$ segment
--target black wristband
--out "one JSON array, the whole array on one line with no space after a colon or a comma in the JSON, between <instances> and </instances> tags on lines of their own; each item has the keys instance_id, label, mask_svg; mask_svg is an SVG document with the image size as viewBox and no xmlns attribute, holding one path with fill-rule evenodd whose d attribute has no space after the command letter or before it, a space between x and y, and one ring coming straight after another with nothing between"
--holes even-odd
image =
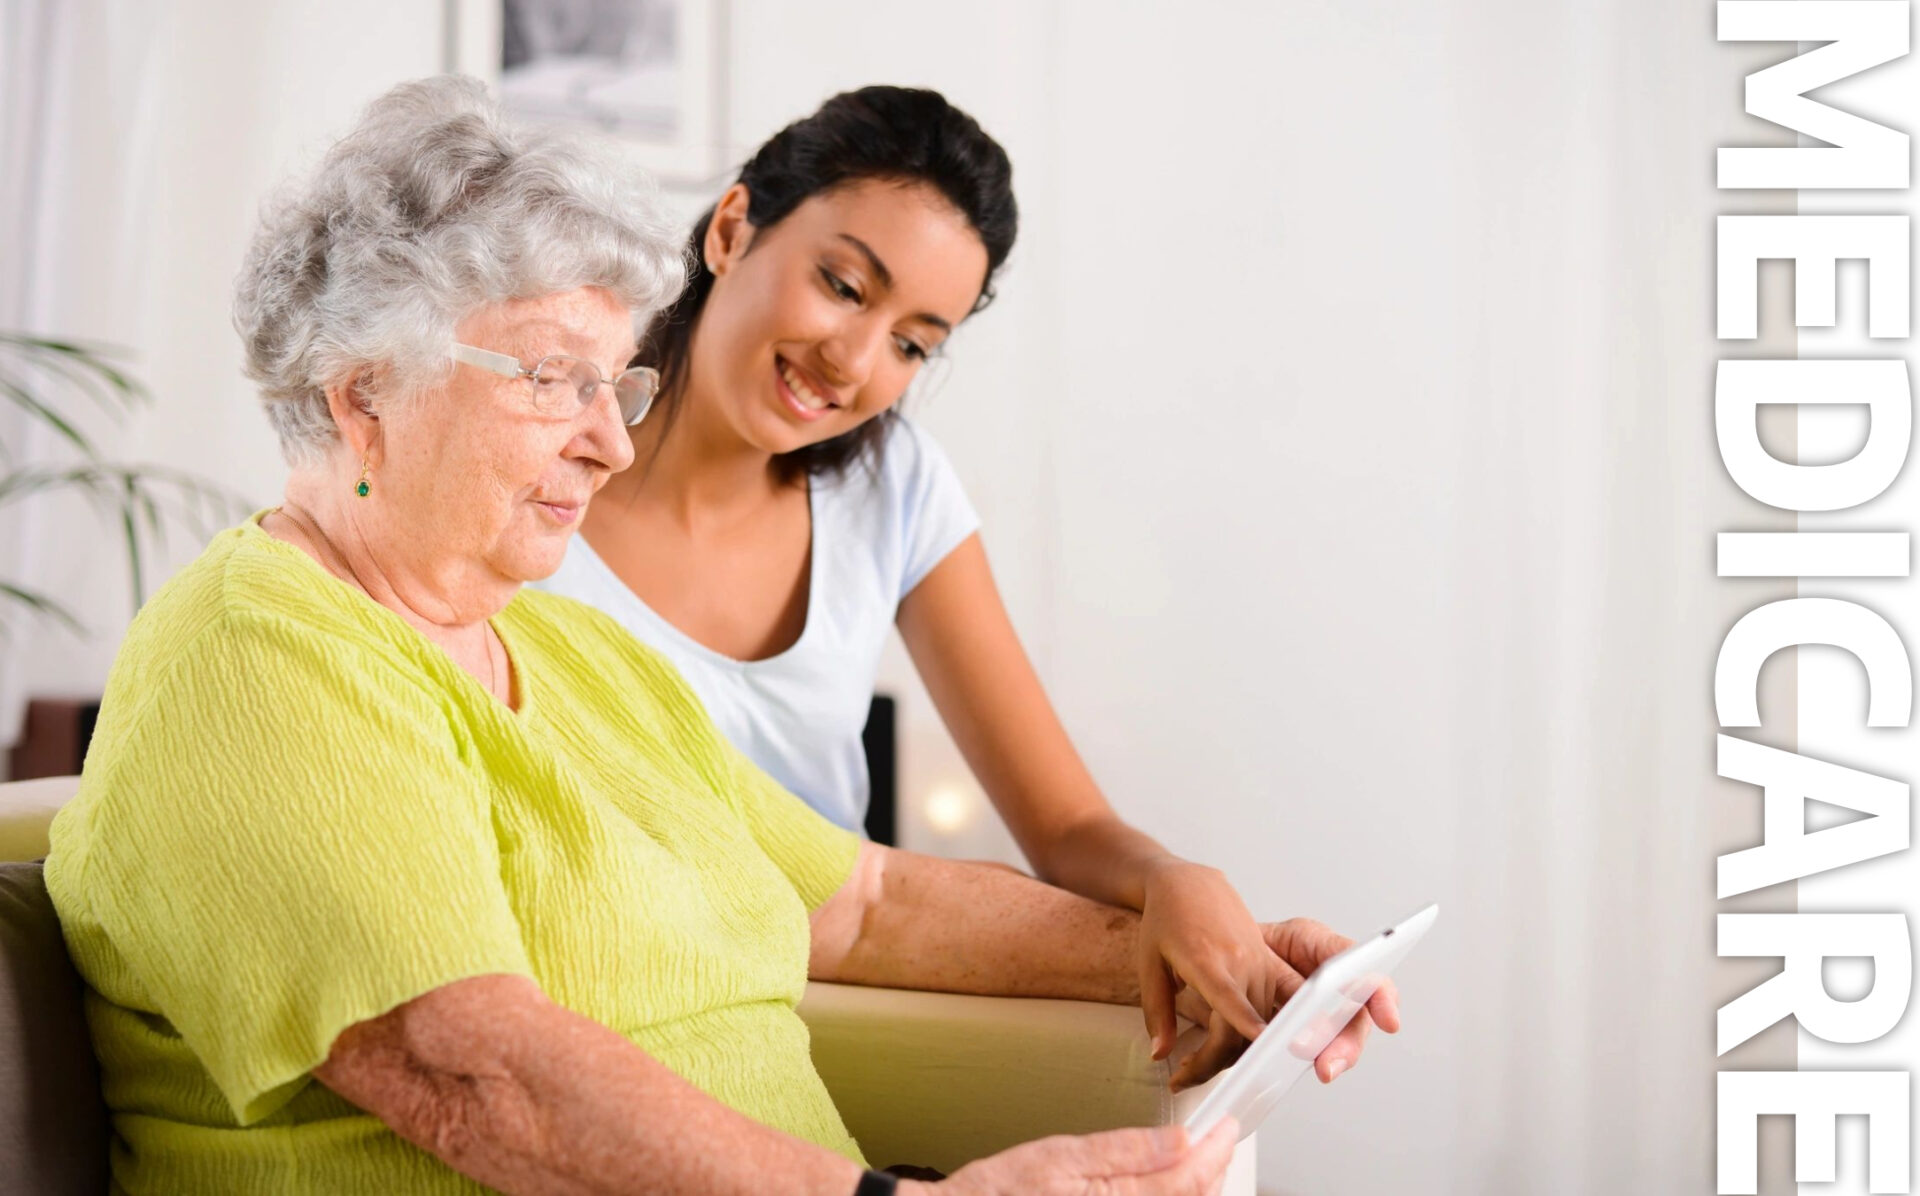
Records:
<instances>
[{"instance_id":1,"label":"black wristband","mask_svg":"<svg viewBox=\"0 0 1920 1196\"><path fill-rule=\"evenodd\" d=\"M886 1172L871 1170L867 1170L862 1175L852 1196L894 1196L898 1181L896 1177Z\"/></svg>"}]
</instances>

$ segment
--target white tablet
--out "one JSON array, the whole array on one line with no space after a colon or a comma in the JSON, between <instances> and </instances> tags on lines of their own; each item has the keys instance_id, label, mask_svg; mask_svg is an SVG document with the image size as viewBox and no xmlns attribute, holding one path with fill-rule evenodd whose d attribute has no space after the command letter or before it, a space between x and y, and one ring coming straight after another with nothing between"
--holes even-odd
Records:
<instances>
[{"instance_id":1,"label":"white tablet","mask_svg":"<svg viewBox=\"0 0 1920 1196\"><path fill-rule=\"evenodd\" d=\"M1431 904L1403 922L1324 961L1270 1020L1267 1027L1185 1120L1184 1125L1196 1141L1227 1115L1237 1119L1241 1137L1251 1134L1282 1097L1361 1008L1434 923L1439 907Z\"/></svg>"}]
</instances>

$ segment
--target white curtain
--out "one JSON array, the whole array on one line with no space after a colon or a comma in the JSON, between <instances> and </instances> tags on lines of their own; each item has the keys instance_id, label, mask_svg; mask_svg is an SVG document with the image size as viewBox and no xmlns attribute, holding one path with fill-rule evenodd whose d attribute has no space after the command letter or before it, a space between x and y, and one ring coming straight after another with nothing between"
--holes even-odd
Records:
<instances>
[{"instance_id":1,"label":"white curtain","mask_svg":"<svg viewBox=\"0 0 1920 1196\"><path fill-rule=\"evenodd\" d=\"M1790 518L1744 501L1721 472L1710 426L1712 364L1725 350L1712 333L1712 226L1718 211L1791 210L1791 196L1719 193L1713 186L1712 149L1782 137L1740 113L1741 76L1791 48L1717 45L1709 10L1652 2L1560 7L1516 2L1463 6L1455 52L1462 60L1497 37L1516 47L1497 68L1463 72L1457 118L1470 135L1476 206L1487 213L1463 289L1487 333L1462 380L1467 443L1482 446L1460 473L1463 513L1462 634L1456 659L1460 746L1456 785L1464 904L1458 951L1479 962L1461 1026L1458 1192L1591 1194L1712 1190L1712 1009L1731 996L1712 944L1713 854L1753 835L1752 797L1714 779L1709 685L1714 649L1737 616L1792 583L1724 583L1713 576L1714 532L1791 528ZM1730 1066L1793 1066L1791 1036L1761 1044L1783 1056L1730 1058ZM1790 357L1792 337L1758 351Z\"/></svg>"},{"instance_id":2,"label":"white curtain","mask_svg":"<svg viewBox=\"0 0 1920 1196\"><path fill-rule=\"evenodd\" d=\"M171 0L0 0L0 265L0 328L126 344L138 341L140 301L150 234L142 219L152 197L159 58ZM57 595L114 643L125 614L125 592L69 570L49 550L60 536L88 535L86 510L71 499L29 499L0 510L0 577ZM60 629L16 616L14 638L0 655L0 745L14 743L28 692L72 693L62 664L95 649ZM10 406L0 410L0 432L16 463L44 460L61 449L55 438ZM111 426L86 425L104 452L118 447Z\"/></svg>"},{"instance_id":3,"label":"white curtain","mask_svg":"<svg viewBox=\"0 0 1920 1196\"><path fill-rule=\"evenodd\" d=\"M48 132L44 114L49 92L49 51L55 7L54 0L4 0L4 20L0 20L0 248L0 326L4 329L24 328L32 290L40 180ZM11 747L18 735L22 713L17 640L0 646L0 747ZM22 507L0 508L0 579L27 579L30 543ZM11 404L0 408L0 438L14 462L28 460L39 442L24 413Z\"/></svg>"}]
</instances>

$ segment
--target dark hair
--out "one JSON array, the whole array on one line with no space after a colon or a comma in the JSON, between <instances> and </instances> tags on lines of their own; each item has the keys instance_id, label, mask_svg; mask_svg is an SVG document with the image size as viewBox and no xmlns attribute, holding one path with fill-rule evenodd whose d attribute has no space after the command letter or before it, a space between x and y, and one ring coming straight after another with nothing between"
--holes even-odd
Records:
<instances>
[{"instance_id":1,"label":"dark hair","mask_svg":"<svg viewBox=\"0 0 1920 1196\"><path fill-rule=\"evenodd\" d=\"M1011 165L1005 152L976 122L934 90L871 86L833 96L811 115L788 125L764 144L742 168L738 180L748 188L748 222L761 231L781 221L807 198L859 181L882 180L930 185L963 215L982 240L988 256L987 274L972 311L983 309L993 298L993 277L1011 251L1019 218L1011 186ZM715 281L701 253L714 210L709 208L691 230L689 284L647 331L633 362L656 367L662 374L659 415L670 427L687 387L692 334ZM787 479L840 471L864 456L875 463L895 409L846 433L775 458L776 469Z\"/></svg>"}]
</instances>

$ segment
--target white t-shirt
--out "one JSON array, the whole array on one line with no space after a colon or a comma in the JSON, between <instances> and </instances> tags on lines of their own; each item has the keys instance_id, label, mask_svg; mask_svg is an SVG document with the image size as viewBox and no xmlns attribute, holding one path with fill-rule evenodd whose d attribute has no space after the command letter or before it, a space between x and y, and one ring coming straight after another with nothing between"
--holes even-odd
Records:
<instances>
[{"instance_id":1,"label":"white t-shirt","mask_svg":"<svg viewBox=\"0 0 1920 1196\"><path fill-rule=\"evenodd\" d=\"M809 495L812 524L810 585L805 628L796 643L775 657L751 662L734 660L697 643L652 610L622 582L579 535L574 536L560 570L537 586L596 606L671 660L704 702L718 729L771 776L839 826L859 830L869 801L869 781L861 739L883 646L901 600L979 524L947 457L927 434L901 417L893 421L877 471L858 461L839 478L812 478Z\"/></svg>"}]
</instances>

